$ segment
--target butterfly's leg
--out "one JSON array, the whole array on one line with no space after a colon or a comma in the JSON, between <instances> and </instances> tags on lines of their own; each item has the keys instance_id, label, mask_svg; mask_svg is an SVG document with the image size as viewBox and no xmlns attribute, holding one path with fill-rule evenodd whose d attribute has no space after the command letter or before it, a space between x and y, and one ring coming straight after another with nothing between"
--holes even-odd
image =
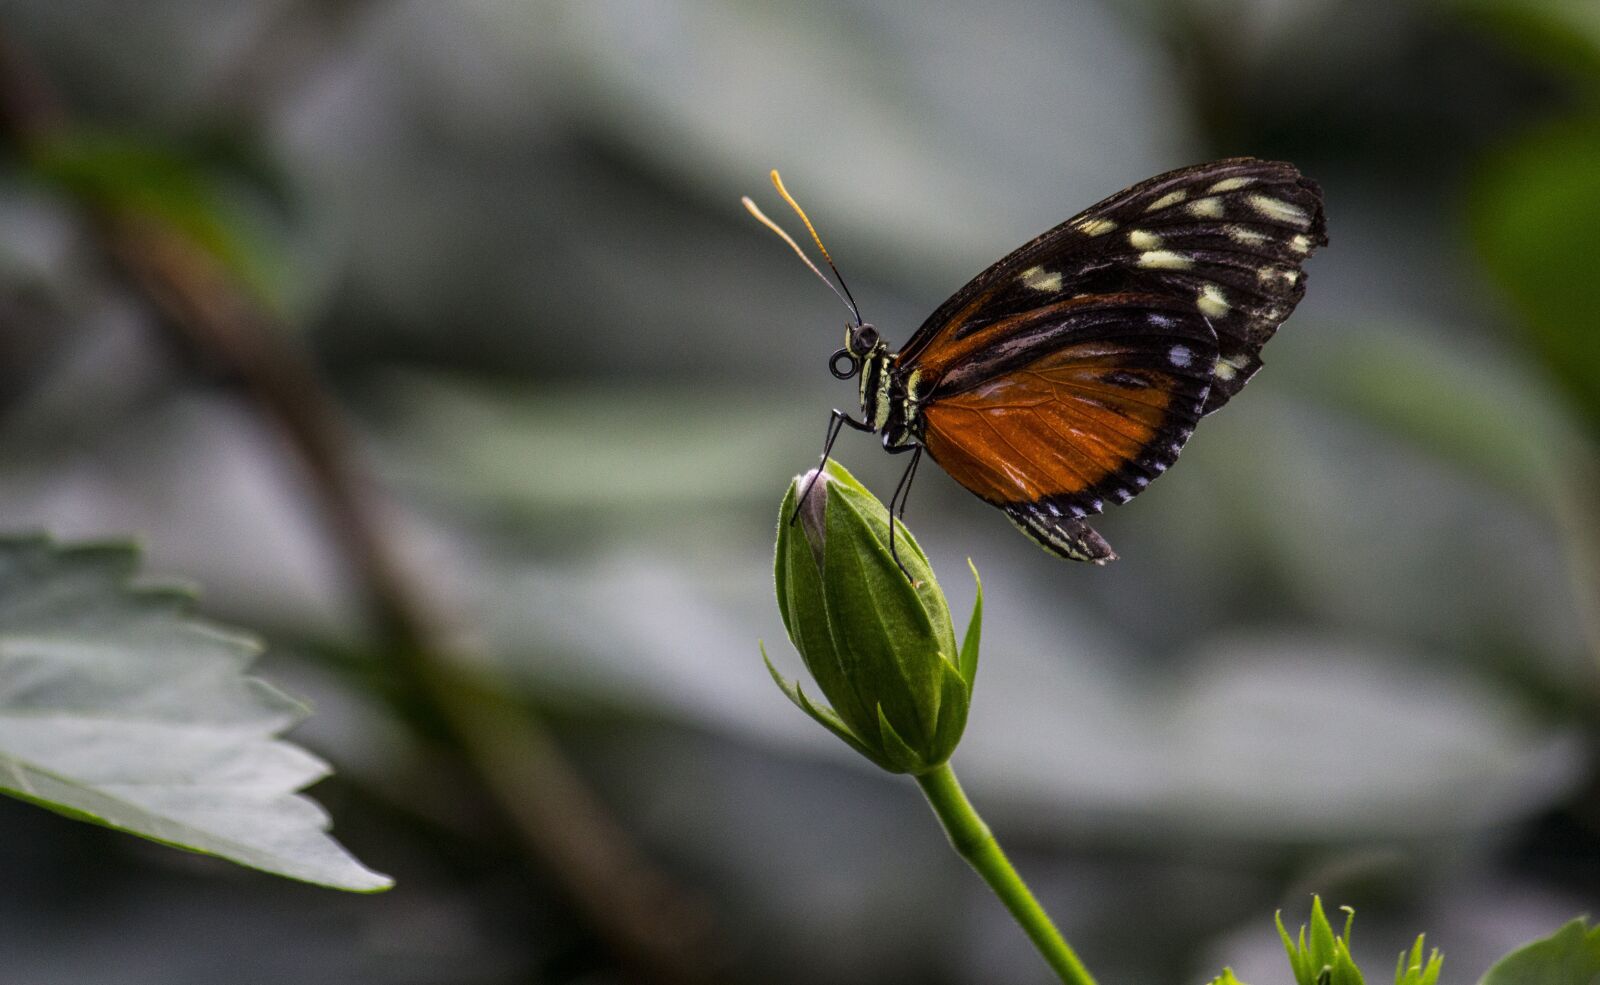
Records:
<instances>
[{"instance_id":1,"label":"butterfly's leg","mask_svg":"<svg viewBox=\"0 0 1600 985\"><path fill-rule=\"evenodd\" d=\"M917 443L914 447L914 455L905 473L897 486L898 502L898 516L903 518L909 496L909 492L922 456L923 446ZM890 510L894 510L894 500L892 496Z\"/></svg>"},{"instance_id":2,"label":"butterfly's leg","mask_svg":"<svg viewBox=\"0 0 1600 985\"><path fill-rule=\"evenodd\" d=\"M831 414L825 438L824 446L818 468L806 485L789 520L790 524L794 523L831 455L831 450L843 425L848 425L856 430L870 433L876 430L863 422L853 419L845 412L835 409Z\"/></svg>"},{"instance_id":3,"label":"butterfly's leg","mask_svg":"<svg viewBox=\"0 0 1600 985\"><path fill-rule=\"evenodd\" d=\"M889 546L892 558L910 581L911 575L899 558L895 547L896 509L897 501L899 505L898 516L903 516L910 489L923 449L922 444L909 444L885 448L893 455L911 451L913 456L897 485L888 505L889 523Z\"/></svg>"}]
</instances>

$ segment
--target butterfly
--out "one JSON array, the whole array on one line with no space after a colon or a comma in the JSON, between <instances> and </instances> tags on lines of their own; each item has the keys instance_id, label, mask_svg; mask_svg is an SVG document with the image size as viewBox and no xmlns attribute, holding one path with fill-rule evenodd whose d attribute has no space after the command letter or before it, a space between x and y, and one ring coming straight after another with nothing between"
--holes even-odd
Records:
<instances>
[{"instance_id":1,"label":"butterfly","mask_svg":"<svg viewBox=\"0 0 1600 985\"><path fill-rule=\"evenodd\" d=\"M1321 190L1291 164L1234 157L1169 171L1119 192L1030 241L981 272L934 311L897 352L865 321L814 228L774 171L773 184L800 216L837 278L854 317L828 367L840 379L858 378L860 418L834 409L825 437L824 463L842 426L880 435L886 451L913 455L888 505L903 515L909 487L924 451L963 487L999 509L1041 548L1062 558L1104 564L1117 556L1086 518L1133 498L1172 466L1200 419L1224 406L1262 366L1260 351L1304 296L1304 261L1327 240ZM821 278L799 246L746 197L745 208L785 239Z\"/></svg>"}]
</instances>

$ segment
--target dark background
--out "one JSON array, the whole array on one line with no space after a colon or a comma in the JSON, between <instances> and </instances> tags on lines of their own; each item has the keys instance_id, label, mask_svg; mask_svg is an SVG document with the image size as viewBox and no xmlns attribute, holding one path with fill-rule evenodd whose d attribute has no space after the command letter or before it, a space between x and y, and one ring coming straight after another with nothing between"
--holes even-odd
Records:
<instances>
[{"instance_id":1,"label":"dark background","mask_svg":"<svg viewBox=\"0 0 1600 985\"><path fill-rule=\"evenodd\" d=\"M954 765L1043 901L1104 983L1205 982L1226 963L1256 985L1289 980L1270 915L1302 921L1312 891L1360 910L1354 949L1375 982L1418 930L1446 951L1445 980L1471 983L1496 955L1596 905L1600 863L1595 744L1600 536L1600 6L1551 0L1064 0L896 2L273 0L4 0L0 37L56 107L32 153L13 75L0 189L0 516L6 529L140 537L152 571L202 584L206 615L261 632L272 647L260 672L317 708L295 735L340 771L314 790L350 849L400 884L371 899L295 885L0 802L0 980L22 983L603 983L626 980L615 942L550 862L490 821L470 772L386 700L384 635L318 487L235 366L194 344L106 248L105 210L144 211L193 235L259 310L276 347L309 355L354 438L341 453L369 470L384 538L442 628L451 660L545 726L627 837L671 879L710 929L694 952L721 980L782 983L1046 983L1048 972L979 881L952 855L909 781L877 774L788 705L765 675L755 640L795 671L770 592L774 511L790 477L813 462L829 409L855 398L824 371L845 313L737 203L747 192L780 214L765 173L776 165L821 228L868 316L894 345L967 277L1026 239L1111 192L1166 168L1236 153L1291 160L1325 187L1331 244L1309 263L1309 292L1246 393L1202 427L1171 476L1100 526L1123 559L1103 570L1051 561L936 469L923 469L907 514L965 621L970 555L987 588L986 646L970 727ZM837 455L882 495L903 465L847 431ZM500 754L524 762L512 729Z\"/></svg>"}]
</instances>

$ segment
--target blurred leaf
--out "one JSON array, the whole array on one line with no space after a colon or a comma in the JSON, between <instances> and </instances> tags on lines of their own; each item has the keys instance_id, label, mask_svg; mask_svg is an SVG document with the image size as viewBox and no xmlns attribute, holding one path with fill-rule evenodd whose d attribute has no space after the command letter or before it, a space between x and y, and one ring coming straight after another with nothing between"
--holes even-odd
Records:
<instances>
[{"instance_id":1,"label":"blurred leaf","mask_svg":"<svg viewBox=\"0 0 1600 985\"><path fill-rule=\"evenodd\" d=\"M44 538L0 539L0 790L66 815L284 876L339 889L374 891L388 888L393 881L362 866L327 834L328 817L314 802L294 792L328 773L325 763L276 736L304 716L303 706L243 671L261 650L258 643L190 617L191 594L181 589L132 585L138 556L132 547L113 545L58 547Z\"/></svg>"},{"instance_id":2,"label":"blurred leaf","mask_svg":"<svg viewBox=\"0 0 1600 985\"><path fill-rule=\"evenodd\" d=\"M1450 652L1373 641L1356 644L1324 634L1220 635L1174 654L1172 671L1147 676L1138 651L1112 634L1074 595L1034 571L998 564L984 575L984 681L958 757L994 820L1160 843L1179 832L1236 843L1285 846L1372 839L1437 846L1537 814L1570 794L1583 772L1584 747L1573 729L1539 722L1516 691L1464 672ZM784 631L771 607L770 554L693 553L632 545L572 564L488 557L458 568L464 622L475 626L508 681L540 700L648 714L765 746L776 744L850 762L857 758L798 714L773 714L768 675L750 662L747 639ZM615 599L635 600L620 616Z\"/></svg>"},{"instance_id":3,"label":"blurred leaf","mask_svg":"<svg viewBox=\"0 0 1600 985\"><path fill-rule=\"evenodd\" d=\"M1490 271L1522 314L1532 346L1584 412L1594 433L1600 433L1600 333L1594 329L1600 322L1600 180L1600 121L1591 120L1549 129L1528 138L1491 161L1480 178L1471 205L1477 245ZM1587 4L1600 20L1600 5Z\"/></svg>"},{"instance_id":4,"label":"blurred leaf","mask_svg":"<svg viewBox=\"0 0 1600 985\"><path fill-rule=\"evenodd\" d=\"M1038 230L1039 217L1066 217L1091 201L1188 154L1191 129L1171 93L1179 83L1166 62L1113 7L1034 0L979 8L866 5L810 10L800 6L666 0L643 10L625 1L561 5L562 17L546 17L539 6L505 6L500 34L533 44L562 43L581 70L563 94L585 126L731 206L727 188L750 188L775 164L782 168L795 192L848 254L925 279L931 268L960 279ZM1100 135L1092 147L1077 137L1090 132Z\"/></svg>"},{"instance_id":5,"label":"blurred leaf","mask_svg":"<svg viewBox=\"0 0 1600 985\"><path fill-rule=\"evenodd\" d=\"M1585 536L1594 483L1584 473L1588 442L1581 419L1539 367L1509 346L1488 346L1440 326L1399 320L1371 325L1347 324L1287 335L1275 342L1274 375L1254 381L1251 412L1214 417L1185 457L1183 481L1151 491L1150 499L1179 505L1127 533L1125 550L1185 550L1189 592L1214 593L1205 603L1218 612L1260 589L1244 582L1242 572L1271 567L1276 588L1295 594L1298 604L1341 625L1359 625L1396 639L1412 639L1516 681L1535 702L1562 716L1591 689L1593 592Z\"/></svg>"},{"instance_id":6,"label":"blurred leaf","mask_svg":"<svg viewBox=\"0 0 1600 985\"><path fill-rule=\"evenodd\" d=\"M1556 503L1563 464L1569 460L1581 430L1535 373L1501 356L1462 346L1446 332L1411 325L1382 329L1346 325L1320 339L1314 352L1293 351L1296 393L1313 395L1416 443L1430 453L1464 468L1526 501L1549 507Z\"/></svg>"},{"instance_id":7,"label":"blurred leaf","mask_svg":"<svg viewBox=\"0 0 1600 985\"><path fill-rule=\"evenodd\" d=\"M1594 985L1600 981L1600 927L1589 927L1585 919L1577 919L1568 923L1550 937L1528 944L1508 954L1489 969L1478 985Z\"/></svg>"},{"instance_id":8,"label":"blurred leaf","mask_svg":"<svg viewBox=\"0 0 1600 985\"><path fill-rule=\"evenodd\" d=\"M1478 23L1495 39L1513 46L1538 63L1574 71L1594 81L1600 81L1600 6L1589 0L1448 0L1448 5L1470 20Z\"/></svg>"},{"instance_id":9,"label":"blurred leaf","mask_svg":"<svg viewBox=\"0 0 1600 985\"><path fill-rule=\"evenodd\" d=\"M32 148L31 165L35 174L82 201L115 214L156 218L176 229L216 259L264 299L272 299L284 263L252 218L225 191L224 182L211 163L179 146L123 134L93 130L74 130L49 137Z\"/></svg>"},{"instance_id":10,"label":"blurred leaf","mask_svg":"<svg viewBox=\"0 0 1600 985\"><path fill-rule=\"evenodd\" d=\"M1115 654L1099 662L1074 654L1068 667L1058 651L1038 656L991 639L983 695L985 706L1006 708L1007 716L973 715L961 757L980 789L1000 773L1010 796L1033 796L1035 810L1068 809L1092 823L1098 814L1124 834L1153 822L1228 840L1272 842L1382 837L1403 840L1457 836L1537 812L1568 793L1581 772L1581 746L1570 731L1540 728L1521 713L1512 696L1474 681L1458 669L1430 671L1415 654L1346 644L1323 637L1221 638L1182 659L1183 673L1170 675L1166 694L1115 682ZM991 585L986 603L1003 626L1000 590ZM1049 755L1045 750L1070 750L1071 756ZM1452 806L1472 802L1471 813ZM1018 748L1040 751L1020 758Z\"/></svg>"},{"instance_id":11,"label":"blurred leaf","mask_svg":"<svg viewBox=\"0 0 1600 985\"><path fill-rule=\"evenodd\" d=\"M387 375L375 392L385 421L381 460L389 477L436 498L519 515L520 520L569 523L574 511L604 515L607 529L640 515L657 527L663 512L764 502L774 476L794 474L797 464L813 464L821 430L817 406L788 395L744 389L648 385L624 387L491 386L460 377L408 373Z\"/></svg>"}]
</instances>

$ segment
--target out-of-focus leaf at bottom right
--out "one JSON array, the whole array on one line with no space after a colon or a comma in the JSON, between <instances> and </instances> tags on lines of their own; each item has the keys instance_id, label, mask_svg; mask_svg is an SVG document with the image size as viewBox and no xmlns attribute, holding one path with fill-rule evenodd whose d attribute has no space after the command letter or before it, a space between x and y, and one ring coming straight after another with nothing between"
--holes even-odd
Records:
<instances>
[{"instance_id":1,"label":"out-of-focus leaf at bottom right","mask_svg":"<svg viewBox=\"0 0 1600 985\"><path fill-rule=\"evenodd\" d=\"M1480 253L1493 276L1520 312L1533 348L1576 401L1594 433L1600 434L1600 119L1552 128L1525 140L1491 160L1481 175L1471 203L1474 234Z\"/></svg>"},{"instance_id":2,"label":"out-of-focus leaf at bottom right","mask_svg":"<svg viewBox=\"0 0 1600 985\"><path fill-rule=\"evenodd\" d=\"M1521 947L1507 955L1490 968L1480 980L1478 985L1595 985L1600 982L1600 926L1590 927L1585 919L1575 919L1550 936Z\"/></svg>"}]
</instances>

